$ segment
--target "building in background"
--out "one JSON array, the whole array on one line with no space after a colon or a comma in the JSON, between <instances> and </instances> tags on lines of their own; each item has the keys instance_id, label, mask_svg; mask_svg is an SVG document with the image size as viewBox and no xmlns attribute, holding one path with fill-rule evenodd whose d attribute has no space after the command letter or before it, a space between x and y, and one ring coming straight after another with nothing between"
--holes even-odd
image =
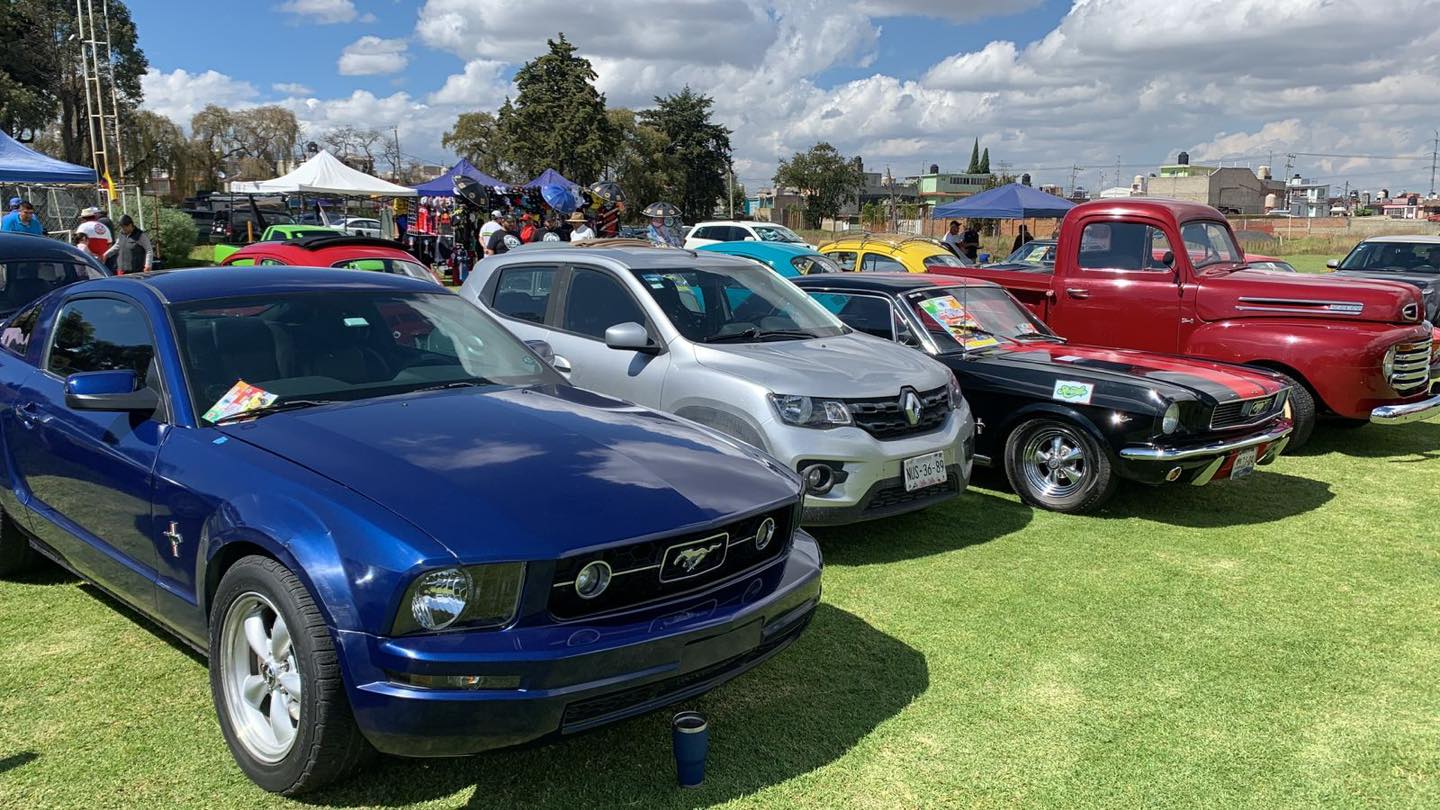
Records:
<instances>
[{"instance_id":1,"label":"building in background","mask_svg":"<svg viewBox=\"0 0 1440 810\"><path fill-rule=\"evenodd\" d=\"M993 176L989 174L949 173L941 172L937 164L930 164L928 172L917 176L904 178L903 182L914 185L919 202L930 207L973 195L985 191Z\"/></svg>"},{"instance_id":2,"label":"building in background","mask_svg":"<svg viewBox=\"0 0 1440 810\"><path fill-rule=\"evenodd\" d=\"M1292 216L1309 218L1330 216L1331 204L1328 183L1318 183L1303 179L1297 173L1286 183L1285 190L1288 201L1288 210Z\"/></svg>"},{"instance_id":3,"label":"building in background","mask_svg":"<svg viewBox=\"0 0 1440 810\"><path fill-rule=\"evenodd\" d=\"M1191 164L1188 153L1181 151L1175 164L1161 165L1156 176L1148 179L1146 194L1150 195L1199 202L1218 209L1226 213L1254 215L1265 213L1267 186L1264 180L1248 167L1222 167ZM1261 167L1263 175L1268 173L1267 167Z\"/></svg>"}]
</instances>

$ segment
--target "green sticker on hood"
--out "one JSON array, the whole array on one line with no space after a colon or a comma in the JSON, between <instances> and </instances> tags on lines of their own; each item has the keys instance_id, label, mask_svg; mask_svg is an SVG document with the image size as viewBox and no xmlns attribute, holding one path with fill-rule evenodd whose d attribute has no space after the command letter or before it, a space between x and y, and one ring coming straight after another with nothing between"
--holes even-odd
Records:
<instances>
[{"instance_id":1,"label":"green sticker on hood","mask_svg":"<svg viewBox=\"0 0 1440 810\"><path fill-rule=\"evenodd\" d=\"M1094 388L1094 384L1073 381L1057 380L1054 385L1052 398L1059 401L1076 404L1090 404Z\"/></svg>"}]
</instances>

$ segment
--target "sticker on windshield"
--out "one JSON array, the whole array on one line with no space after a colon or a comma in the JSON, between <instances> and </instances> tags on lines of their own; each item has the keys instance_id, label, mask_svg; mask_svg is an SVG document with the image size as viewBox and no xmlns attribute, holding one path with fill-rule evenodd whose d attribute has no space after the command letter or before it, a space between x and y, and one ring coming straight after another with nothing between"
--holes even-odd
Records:
<instances>
[{"instance_id":1,"label":"sticker on windshield","mask_svg":"<svg viewBox=\"0 0 1440 810\"><path fill-rule=\"evenodd\" d=\"M942 325L955 336L962 337L972 330L979 328L979 324L960 302L952 295L944 295L925 299L919 303L922 310Z\"/></svg>"},{"instance_id":2,"label":"sticker on windshield","mask_svg":"<svg viewBox=\"0 0 1440 810\"><path fill-rule=\"evenodd\" d=\"M240 380L201 417L211 423L233 415L266 407L272 404L278 399L278 395L252 385Z\"/></svg>"},{"instance_id":3,"label":"sticker on windshield","mask_svg":"<svg viewBox=\"0 0 1440 810\"><path fill-rule=\"evenodd\" d=\"M363 317L345 317L343 320L344 325L348 327L364 327L369 325L368 321Z\"/></svg>"},{"instance_id":4,"label":"sticker on windshield","mask_svg":"<svg viewBox=\"0 0 1440 810\"><path fill-rule=\"evenodd\" d=\"M1059 401L1075 404L1090 404L1094 388L1093 384L1073 381L1057 380L1054 385L1052 398Z\"/></svg>"}]
</instances>

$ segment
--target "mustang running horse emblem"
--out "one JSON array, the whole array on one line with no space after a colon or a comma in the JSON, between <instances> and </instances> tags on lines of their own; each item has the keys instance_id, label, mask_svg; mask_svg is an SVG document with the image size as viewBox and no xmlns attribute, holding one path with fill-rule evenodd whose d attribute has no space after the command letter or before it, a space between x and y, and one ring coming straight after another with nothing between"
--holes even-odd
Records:
<instances>
[{"instance_id":1,"label":"mustang running horse emblem","mask_svg":"<svg viewBox=\"0 0 1440 810\"><path fill-rule=\"evenodd\" d=\"M721 543L716 543L706 547L696 547L679 552L675 557L674 562L688 573L693 572L699 565L711 552L721 548Z\"/></svg>"}]
</instances>

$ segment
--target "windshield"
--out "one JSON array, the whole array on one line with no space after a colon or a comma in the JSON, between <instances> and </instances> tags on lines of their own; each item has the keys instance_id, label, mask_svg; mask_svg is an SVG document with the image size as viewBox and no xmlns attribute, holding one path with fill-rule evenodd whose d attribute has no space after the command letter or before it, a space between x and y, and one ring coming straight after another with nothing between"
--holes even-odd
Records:
<instances>
[{"instance_id":1,"label":"windshield","mask_svg":"<svg viewBox=\"0 0 1440 810\"><path fill-rule=\"evenodd\" d=\"M171 311L196 413L209 413L236 392L260 389L254 399L264 405L282 405L288 400L360 400L452 384L473 384L525 386L565 382L516 339L467 301L447 293L390 292L283 294L203 301L174 307Z\"/></svg>"},{"instance_id":2,"label":"windshield","mask_svg":"<svg viewBox=\"0 0 1440 810\"><path fill-rule=\"evenodd\" d=\"M93 266L80 262L48 260L14 260L0 263L0 314L10 314L55 289L72 283L105 277L103 272Z\"/></svg>"},{"instance_id":3,"label":"windshield","mask_svg":"<svg viewBox=\"0 0 1440 810\"><path fill-rule=\"evenodd\" d=\"M713 266L680 270L634 270L644 287L679 332L691 342L757 342L769 340L837 336L848 330L840 321L791 283L769 269L751 265L730 267Z\"/></svg>"},{"instance_id":4,"label":"windshield","mask_svg":"<svg viewBox=\"0 0 1440 810\"><path fill-rule=\"evenodd\" d=\"M948 252L944 252L926 256L923 260L923 264L927 267L966 267L975 266L974 263L960 258Z\"/></svg>"},{"instance_id":5,"label":"windshield","mask_svg":"<svg viewBox=\"0 0 1440 810\"><path fill-rule=\"evenodd\" d=\"M1396 242L1362 242L1354 248L1338 267L1342 270L1368 270L1417 273L1440 273L1440 244Z\"/></svg>"},{"instance_id":6,"label":"windshield","mask_svg":"<svg viewBox=\"0 0 1440 810\"><path fill-rule=\"evenodd\" d=\"M433 274L425 267L413 261L390 258L358 258L339 262L333 265L335 268L380 272L401 275L423 280L439 283Z\"/></svg>"},{"instance_id":7,"label":"windshield","mask_svg":"<svg viewBox=\"0 0 1440 810\"><path fill-rule=\"evenodd\" d=\"M1193 267L1198 268L1220 263L1243 263L1243 255L1235 243L1228 228L1221 223L1210 221L1192 221L1184 224L1181 229L1181 236Z\"/></svg>"},{"instance_id":8,"label":"windshield","mask_svg":"<svg viewBox=\"0 0 1440 810\"><path fill-rule=\"evenodd\" d=\"M756 224L753 228L761 241L769 242L804 243L803 239L797 234L785 227L776 225L760 225Z\"/></svg>"},{"instance_id":9,"label":"windshield","mask_svg":"<svg viewBox=\"0 0 1440 810\"><path fill-rule=\"evenodd\" d=\"M791 258L791 265L802 275L825 273L836 273L841 272L841 268L831 258L817 254L807 254Z\"/></svg>"},{"instance_id":10,"label":"windshield","mask_svg":"<svg viewBox=\"0 0 1440 810\"><path fill-rule=\"evenodd\" d=\"M994 287L961 287L918 290L904 295L903 299L934 340L942 353L985 348L1025 340L1032 336L1049 337L1054 336L1045 325L1036 320L1005 291Z\"/></svg>"},{"instance_id":11,"label":"windshield","mask_svg":"<svg viewBox=\"0 0 1440 810\"><path fill-rule=\"evenodd\" d=\"M1055 263L1055 242L1032 241L1023 245L1012 253L1006 260L1007 263L1050 264Z\"/></svg>"}]
</instances>

